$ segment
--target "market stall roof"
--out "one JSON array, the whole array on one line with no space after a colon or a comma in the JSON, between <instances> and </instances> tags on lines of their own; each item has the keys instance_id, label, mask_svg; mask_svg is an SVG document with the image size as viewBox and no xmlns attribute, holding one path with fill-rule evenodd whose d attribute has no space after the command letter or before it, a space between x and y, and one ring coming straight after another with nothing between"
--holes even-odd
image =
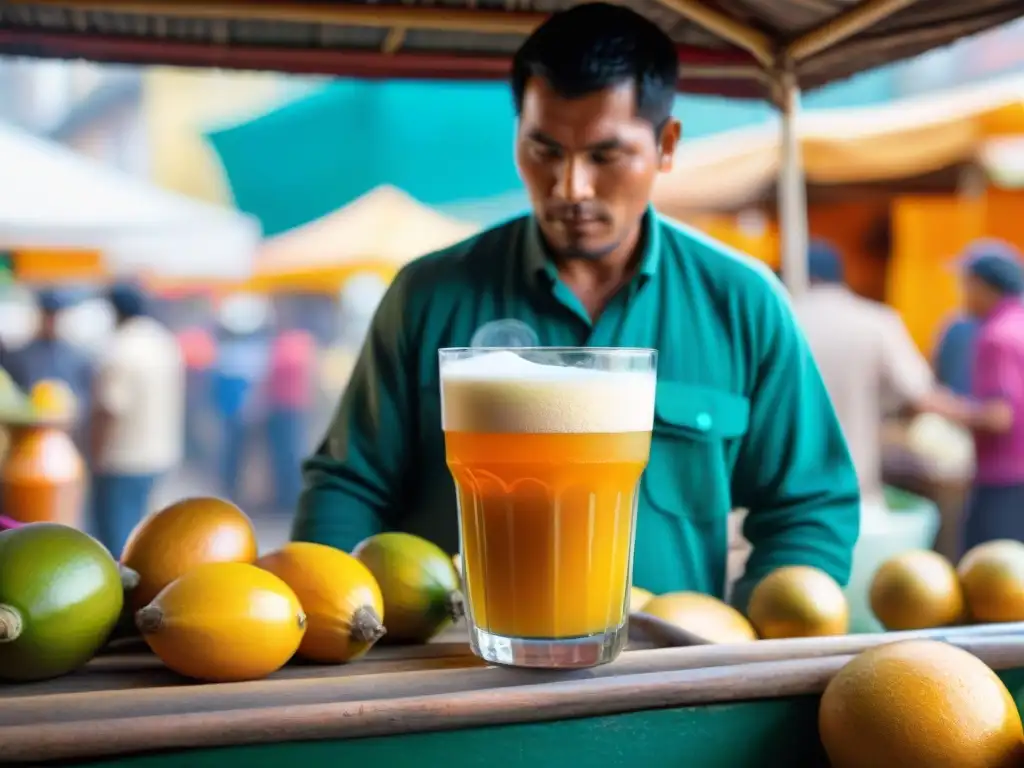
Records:
<instances>
[{"instance_id":1,"label":"market stall roof","mask_svg":"<svg viewBox=\"0 0 1024 768\"><path fill-rule=\"evenodd\" d=\"M995 172L1005 137L1024 135L1024 77L1018 76L869 107L804 111L796 117L805 177L810 188L843 185L913 184L922 189L957 177L956 170L973 165ZM766 124L727 132L683 144L676 155L672 172L659 178L654 195L655 204L667 214L679 216L691 212L734 209L762 200L773 192L781 161L781 138L778 120Z\"/></svg>"},{"instance_id":2,"label":"market stall roof","mask_svg":"<svg viewBox=\"0 0 1024 768\"><path fill-rule=\"evenodd\" d=\"M449 217L421 203L403 191L389 185L381 185L336 211L304 225L267 240L259 254L249 288L255 290L336 289L355 273L370 272L389 278L402 266L421 255L449 246L472 235L481 228L477 225Z\"/></svg>"},{"instance_id":3,"label":"market stall roof","mask_svg":"<svg viewBox=\"0 0 1024 768\"><path fill-rule=\"evenodd\" d=\"M528 33L550 13L574 4L565 0L391 0L380 2L270 2L266 0L149 0L8 0L0 5L0 53L150 64L155 63L386 78L494 79L507 77L510 56ZM665 28L680 47L684 90L736 96L765 96L766 74L792 64L802 86L810 88L938 47L1024 15L1024 4L1018 0L755 0L638 0L629 3Z\"/></svg>"},{"instance_id":4,"label":"market stall roof","mask_svg":"<svg viewBox=\"0 0 1024 768\"><path fill-rule=\"evenodd\" d=\"M259 223L251 217L198 202L158 188L63 147L0 122L0 251L25 251L61 253L95 251L100 254L106 274L156 274L185 277L247 278L260 237Z\"/></svg>"}]
</instances>

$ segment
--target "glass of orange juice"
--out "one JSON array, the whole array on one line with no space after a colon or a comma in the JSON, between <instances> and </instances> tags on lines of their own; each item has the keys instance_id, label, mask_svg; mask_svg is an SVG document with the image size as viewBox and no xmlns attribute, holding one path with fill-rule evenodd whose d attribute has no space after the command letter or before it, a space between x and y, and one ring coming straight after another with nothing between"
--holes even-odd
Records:
<instances>
[{"instance_id":1,"label":"glass of orange juice","mask_svg":"<svg viewBox=\"0 0 1024 768\"><path fill-rule=\"evenodd\" d=\"M490 663L520 667L561 668L591 667L612 661L625 646L638 485L649 458L654 411L657 355L655 350L616 348L520 348L448 348L439 350L442 414L447 460L457 491L463 569L473 652Z\"/></svg>"}]
</instances>

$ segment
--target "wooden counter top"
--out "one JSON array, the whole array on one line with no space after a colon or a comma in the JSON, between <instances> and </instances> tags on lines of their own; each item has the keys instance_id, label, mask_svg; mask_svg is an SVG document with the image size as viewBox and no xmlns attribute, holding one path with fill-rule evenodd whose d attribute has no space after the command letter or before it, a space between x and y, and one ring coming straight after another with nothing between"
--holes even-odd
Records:
<instances>
[{"instance_id":1,"label":"wooden counter top","mask_svg":"<svg viewBox=\"0 0 1024 768\"><path fill-rule=\"evenodd\" d=\"M142 650L113 652L100 656L76 674L43 683L0 686L0 764L82 759L166 749L374 736L603 715L647 709L818 693L854 652L916 633L894 634L629 651L612 664L584 671L550 672L486 667L471 655L465 642L450 635L428 646L376 648L366 659L344 666L291 665L265 681L213 685L193 684L164 669L152 655ZM938 636L975 653L995 669L1024 666L1024 625L993 625L919 634Z\"/></svg>"}]
</instances>

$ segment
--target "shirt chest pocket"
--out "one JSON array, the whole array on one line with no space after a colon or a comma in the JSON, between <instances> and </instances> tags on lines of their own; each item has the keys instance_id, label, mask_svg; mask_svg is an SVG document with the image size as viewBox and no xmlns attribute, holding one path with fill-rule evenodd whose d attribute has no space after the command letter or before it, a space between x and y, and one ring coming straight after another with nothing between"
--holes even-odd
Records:
<instances>
[{"instance_id":1,"label":"shirt chest pocket","mask_svg":"<svg viewBox=\"0 0 1024 768\"><path fill-rule=\"evenodd\" d=\"M749 423L749 401L745 397L723 390L669 381L658 381L650 460L643 484L644 491L655 511L673 517L686 517L694 521L707 520L727 515L731 504L730 481L730 452L745 434Z\"/></svg>"}]
</instances>

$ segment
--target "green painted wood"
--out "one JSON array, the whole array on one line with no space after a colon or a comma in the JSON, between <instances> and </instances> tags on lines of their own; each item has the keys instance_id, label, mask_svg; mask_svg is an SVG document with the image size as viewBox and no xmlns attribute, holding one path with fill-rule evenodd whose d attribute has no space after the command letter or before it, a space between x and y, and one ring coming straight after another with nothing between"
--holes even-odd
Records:
<instances>
[{"instance_id":1,"label":"green painted wood","mask_svg":"<svg viewBox=\"0 0 1024 768\"><path fill-rule=\"evenodd\" d=\"M491 768L611 768L615 766L694 766L706 768L826 768L827 764L816 731L818 696L805 696L666 710L657 710L594 718L365 739L290 743L183 751L83 763L91 768L231 768L277 768L295 765L304 768L381 765L390 768ZM1024 667L999 674L1015 697L1019 708L1024 707Z\"/></svg>"}]
</instances>

